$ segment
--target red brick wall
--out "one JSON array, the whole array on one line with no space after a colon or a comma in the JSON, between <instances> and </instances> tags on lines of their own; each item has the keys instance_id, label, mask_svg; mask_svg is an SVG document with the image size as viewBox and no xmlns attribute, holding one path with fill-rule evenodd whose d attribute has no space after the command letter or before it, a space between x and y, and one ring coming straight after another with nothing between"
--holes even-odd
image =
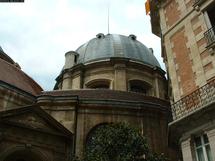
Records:
<instances>
[{"instance_id":1,"label":"red brick wall","mask_svg":"<svg viewBox=\"0 0 215 161\"><path fill-rule=\"evenodd\" d=\"M188 9L192 7L194 3L194 0L191 0L186 3L186 8Z\"/></svg>"},{"instance_id":2,"label":"red brick wall","mask_svg":"<svg viewBox=\"0 0 215 161\"><path fill-rule=\"evenodd\" d=\"M179 8L178 10L179 4L175 1L177 0L170 0L172 1L168 3L168 4L164 9L165 16L166 18L166 22L168 27L172 26L178 19L179 21L180 15L181 14Z\"/></svg>"},{"instance_id":3,"label":"red brick wall","mask_svg":"<svg viewBox=\"0 0 215 161\"><path fill-rule=\"evenodd\" d=\"M211 61L210 63L207 64L203 67L205 72L206 72L213 69L213 65Z\"/></svg>"},{"instance_id":4,"label":"red brick wall","mask_svg":"<svg viewBox=\"0 0 215 161\"><path fill-rule=\"evenodd\" d=\"M203 31L202 27L200 23L198 24L197 24L200 20L199 21L199 16L194 17L191 21L191 23L193 30L194 34L197 38L197 35L202 34L202 38L200 39L196 42L199 49L204 45L207 45L207 43L202 31ZM203 68L205 73L206 73L211 70L213 69L213 65L212 62L210 62L206 64L203 63ZM209 50L204 50L201 54L200 52L200 57L202 60L210 57L210 55L208 51Z\"/></svg>"},{"instance_id":5,"label":"red brick wall","mask_svg":"<svg viewBox=\"0 0 215 161\"><path fill-rule=\"evenodd\" d=\"M200 54L200 56L202 60L208 57L209 55L208 50L206 50Z\"/></svg>"},{"instance_id":6,"label":"red brick wall","mask_svg":"<svg viewBox=\"0 0 215 161\"><path fill-rule=\"evenodd\" d=\"M170 39L171 43L173 44L173 48L172 49L174 55L175 53L175 60L174 58L175 63L178 67L176 73L177 71L177 75L180 78L179 85L183 92L183 95L181 96L184 96L190 93L196 89L195 78L195 74L192 69L192 64L193 66L192 60L190 60L189 53L190 55L190 50L191 49L187 48L186 44L188 40L185 34L185 32L184 27L183 27L174 34Z\"/></svg>"}]
</instances>

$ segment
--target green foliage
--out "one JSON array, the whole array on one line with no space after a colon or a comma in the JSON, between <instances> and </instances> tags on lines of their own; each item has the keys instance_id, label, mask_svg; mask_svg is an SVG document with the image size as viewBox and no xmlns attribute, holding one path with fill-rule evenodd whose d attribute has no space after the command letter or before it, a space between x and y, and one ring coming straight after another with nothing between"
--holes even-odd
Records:
<instances>
[{"instance_id":1,"label":"green foliage","mask_svg":"<svg viewBox=\"0 0 215 161\"><path fill-rule=\"evenodd\" d=\"M149 149L149 147L147 143L146 138L141 135L138 130L132 127L125 123L119 123L115 124L106 124L98 126L97 128L90 133L87 139L86 150L86 152L83 160L81 160L76 157L71 161L168 161L166 157L162 154L160 154L152 153Z\"/></svg>"},{"instance_id":2,"label":"green foliage","mask_svg":"<svg viewBox=\"0 0 215 161\"><path fill-rule=\"evenodd\" d=\"M146 160L149 161L168 161L168 158L166 157L165 156L162 152L162 154L153 153L153 154L150 153Z\"/></svg>"},{"instance_id":3,"label":"green foliage","mask_svg":"<svg viewBox=\"0 0 215 161\"><path fill-rule=\"evenodd\" d=\"M132 128L127 124L123 123L119 123L117 124L109 124L103 125L99 127L89 136L88 141L86 148L86 160L89 161L131 161L136 160L136 158L146 155L149 151L148 145L144 136L143 138L141 135L136 129Z\"/></svg>"}]
</instances>

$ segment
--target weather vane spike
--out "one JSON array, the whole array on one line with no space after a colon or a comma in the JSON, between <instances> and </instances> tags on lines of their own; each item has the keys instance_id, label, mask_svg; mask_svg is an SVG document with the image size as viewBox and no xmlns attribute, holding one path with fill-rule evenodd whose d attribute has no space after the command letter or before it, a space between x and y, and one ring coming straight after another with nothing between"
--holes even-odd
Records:
<instances>
[{"instance_id":1,"label":"weather vane spike","mask_svg":"<svg viewBox=\"0 0 215 161\"><path fill-rule=\"evenodd\" d=\"M109 16L110 4L110 0L108 0L108 35L109 33Z\"/></svg>"}]
</instances>

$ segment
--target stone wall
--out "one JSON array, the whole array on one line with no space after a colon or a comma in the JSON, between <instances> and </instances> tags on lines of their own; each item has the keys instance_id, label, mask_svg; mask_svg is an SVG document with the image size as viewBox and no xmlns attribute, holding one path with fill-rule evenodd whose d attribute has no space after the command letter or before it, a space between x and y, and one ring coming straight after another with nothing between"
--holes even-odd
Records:
<instances>
[{"instance_id":1,"label":"stone wall","mask_svg":"<svg viewBox=\"0 0 215 161\"><path fill-rule=\"evenodd\" d=\"M104 107L106 105L88 106L80 105L78 112L77 128L76 149L76 155L82 156L85 148L87 136L90 132L95 127L102 124L109 123L125 122L129 124L134 127L139 129L143 136L146 136L149 145L152 150L158 153L163 153L167 156L168 148L167 129L168 117L166 112L166 114L159 111L147 110L147 106L139 108L140 109L135 109L134 104L132 110L130 106L126 108L118 106L119 107Z\"/></svg>"},{"instance_id":2,"label":"stone wall","mask_svg":"<svg viewBox=\"0 0 215 161\"><path fill-rule=\"evenodd\" d=\"M142 134L147 137L148 142L152 150L160 153L164 153L168 156L168 134L167 128L170 117L170 109L169 102L155 97L146 96L139 93L127 92L103 89L93 90L82 89L78 90L60 90L45 92L37 98L37 105L38 105L74 134L75 146L76 155L82 156L85 149L87 135L93 128L101 124L108 123L126 122L135 127L139 129Z\"/></svg>"},{"instance_id":3,"label":"stone wall","mask_svg":"<svg viewBox=\"0 0 215 161\"><path fill-rule=\"evenodd\" d=\"M119 63L114 65L109 62L105 62L107 63L95 63L90 65L86 65L83 69L76 69L76 71L69 71L64 73L63 75L63 79L62 80L58 82L58 84L62 84L62 87L59 86L59 88L64 90L69 89L79 89L83 88L86 89L88 84L91 82L98 80L106 80L110 82L110 89L114 90L127 91L129 90L129 81L134 80L139 80L145 82L151 86L150 90L147 93L147 95L154 96L160 98L166 99L167 93L167 84L166 79L164 75L165 73L157 68L154 69L141 64L136 64L136 67L134 64L130 63L126 64L126 62Z\"/></svg>"},{"instance_id":4,"label":"stone wall","mask_svg":"<svg viewBox=\"0 0 215 161\"><path fill-rule=\"evenodd\" d=\"M13 89L12 87L8 87L6 88L0 84L0 111L7 110L15 108L18 108L22 106L30 105L36 101L36 97L26 92L22 91L18 89Z\"/></svg>"}]
</instances>

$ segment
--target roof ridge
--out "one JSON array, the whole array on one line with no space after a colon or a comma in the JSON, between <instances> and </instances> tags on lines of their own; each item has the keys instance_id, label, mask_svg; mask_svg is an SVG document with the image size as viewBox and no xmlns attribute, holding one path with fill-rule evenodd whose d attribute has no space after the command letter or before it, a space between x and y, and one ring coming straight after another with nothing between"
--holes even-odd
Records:
<instances>
[{"instance_id":1,"label":"roof ridge","mask_svg":"<svg viewBox=\"0 0 215 161\"><path fill-rule=\"evenodd\" d=\"M15 63L12 58L5 53L1 46L0 47L0 59L2 59L12 64L16 64Z\"/></svg>"}]
</instances>

